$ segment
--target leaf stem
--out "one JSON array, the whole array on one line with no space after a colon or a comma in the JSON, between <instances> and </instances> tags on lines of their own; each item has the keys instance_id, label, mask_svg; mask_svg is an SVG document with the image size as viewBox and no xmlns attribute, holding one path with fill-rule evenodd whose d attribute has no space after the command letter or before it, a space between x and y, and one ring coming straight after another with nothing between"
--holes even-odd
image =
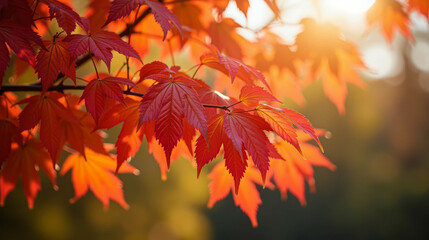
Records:
<instances>
[{"instance_id":1,"label":"leaf stem","mask_svg":"<svg viewBox=\"0 0 429 240\"><path fill-rule=\"evenodd\" d=\"M37 6L38 8L39 0L36 0L36 4L32 14L32 17L34 17L36 12Z\"/></svg>"},{"instance_id":2,"label":"leaf stem","mask_svg":"<svg viewBox=\"0 0 429 240\"><path fill-rule=\"evenodd\" d=\"M55 17L55 15L51 15L53 16L49 16L41 17L33 19L33 21L36 21L46 19L50 19Z\"/></svg>"},{"instance_id":3,"label":"leaf stem","mask_svg":"<svg viewBox=\"0 0 429 240\"><path fill-rule=\"evenodd\" d=\"M199 69L201 68L202 64L199 64L192 77L192 79L194 79Z\"/></svg>"},{"instance_id":4,"label":"leaf stem","mask_svg":"<svg viewBox=\"0 0 429 240\"><path fill-rule=\"evenodd\" d=\"M117 71L115 75L115 77L118 77L123 68L125 67L127 63L126 62L124 63L123 64Z\"/></svg>"},{"instance_id":5,"label":"leaf stem","mask_svg":"<svg viewBox=\"0 0 429 240\"><path fill-rule=\"evenodd\" d=\"M242 101L239 101L233 104L228 106L228 108L232 107L238 104L242 103Z\"/></svg>"},{"instance_id":6,"label":"leaf stem","mask_svg":"<svg viewBox=\"0 0 429 240\"><path fill-rule=\"evenodd\" d=\"M250 109L252 110L240 111L234 112L237 113L246 113L256 111L256 109Z\"/></svg>"},{"instance_id":7,"label":"leaf stem","mask_svg":"<svg viewBox=\"0 0 429 240\"><path fill-rule=\"evenodd\" d=\"M172 62L172 65L175 66L175 61L173 52L171 42L169 38L168 40L168 45L171 58Z\"/></svg>"},{"instance_id":8,"label":"leaf stem","mask_svg":"<svg viewBox=\"0 0 429 240\"><path fill-rule=\"evenodd\" d=\"M100 80L99 74L97 69L96 64L92 56L90 48L88 50L90 58L93 64L96 74L98 80Z\"/></svg>"}]
</instances>

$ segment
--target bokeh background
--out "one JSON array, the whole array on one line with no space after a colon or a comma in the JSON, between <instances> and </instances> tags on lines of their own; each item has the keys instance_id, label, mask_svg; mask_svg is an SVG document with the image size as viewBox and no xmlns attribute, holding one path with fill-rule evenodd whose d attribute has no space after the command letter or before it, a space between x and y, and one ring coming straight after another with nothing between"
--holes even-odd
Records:
<instances>
[{"instance_id":1,"label":"bokeh background","mask_svg":"<svg viewBox=\"0 0 429 240\"><path fill-rule=\"evenodd\" d=\"M297 199L289 195L287 201L281 201L278 190L261 189L262 204L258 213L259 228L252 228L248 218L234 203L231 195L219 202L210 211L206 206L209 194L207 174L214 164L208 165L198 180L194 167L185 158L173 163L166 182L161 180L159 168L152 156L148 155L145 143L131 163L141 171L140 176L121 175L124 185L124 196L131 208L125 211L113 201L106 212L91 192L72 205L67 201L74 195L69 173L58 179L59 191L53 190L46 176L42 175L42 189L36 199L34 210L28 210L20 184L7 198L4 207L0 208L0 239L146 239L150 240L173 239L397 239L429 239L429 25L420 15L412 15L412 27L416 42L411 44L398 34L392 45L387 45L377 29L367 30L365 23L363 2L370 7L372 1L364 1L353 8L353 2L333 0L319 1L297 1L289 0L282 4L285 22L296 23L304 16L317 16L324 21L331 21L342 29L346 37L358 45L369 70L360 73L368 86L365 90L350 85L346 105L346 114L342 117L324 95L319 80L303 91L308 103L304 106L299 106L286 99L286 105L306 115L316 127L330 130L331 139L321 139L327 157L339 168L334 172L317 167L315 174L317 194L307 194L307 207L301 207ZM233 6L229 7L226 14L249 28L257 28L258 24L270 18L268 9L257 0L250 0L254 5L249 11L250 18L258 20L247 22ZM293 43L294 36L300 30L295 24L288 24L277 29L287 42ZM118 127L109 132L108 142L114 142L119 131ZM159 51L153 48L153 53L144 62L157 58ZM78 9L85 5L85 1L75 1ZM186 61L186 52L176 57ZM80 70L82 74L91 71L89 67ZM318 10L313 7L315 2L319 4Z\"/></svg>"}]
</instances>

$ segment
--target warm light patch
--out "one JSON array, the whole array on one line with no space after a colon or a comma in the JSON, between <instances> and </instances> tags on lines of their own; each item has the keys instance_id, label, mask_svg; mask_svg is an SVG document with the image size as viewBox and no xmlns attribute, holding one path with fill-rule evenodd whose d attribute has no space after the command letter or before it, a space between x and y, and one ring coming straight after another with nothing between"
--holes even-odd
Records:
<instances>
[{"instance_id":1,"label":"warm light patch","mask_svg":"<svg viewBox=\"0 0 429 240\"><path fill-rule=\"evenodd\" d=\"M375 0L326 0L321 2L323 8L330 12L336 13L349 14L363 14L374 4Z\"/></svg>"},{"instance_id":2,"label":"warm light patch","mask_svg":"<svg viewBox=\"0 0 429 240\"><path fill-rule=\"evenodd\" d=\"M215 90L214 93L215 93L223 99L225 100L229 100L231 99L227 96Z\"/></svg>"}]
</instances>

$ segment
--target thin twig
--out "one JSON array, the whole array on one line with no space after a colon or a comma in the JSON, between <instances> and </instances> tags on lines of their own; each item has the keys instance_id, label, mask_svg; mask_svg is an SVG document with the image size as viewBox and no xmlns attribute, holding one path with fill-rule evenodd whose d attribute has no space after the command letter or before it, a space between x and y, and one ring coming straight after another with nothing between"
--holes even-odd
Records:
<instances>
[{"instance_id":1,"label":"thin twig","mask_svg":"<svg viewBox=\"0 0 429 240\"><path fill-rule=\"evenodd\" d=\"M96 64L92 56L90 48L88 48L88 53L92 62L96 73L97 79L100 79L99 74L97 69Z\"/></svg>"},{"instance_id":2,"label":"thin twig","mask_svg":"<svg viewBox=\"0 0 429 240\"><path fill-rule=\"evenodd\" d=\"M197 68L192 77L192 79L194 79L198 71L201 67L203 64L199 64Z\"/></svg>"},{"instance_id":3,"label":"thin twig","mask_svg":"<svg viewBox=\"0 0 429 240\"><path fill-rule=\"evenodd\" d=\"M233 104L228 106L228 108L232 107L238 104L242 103L242 101L239 101Z\"/></svg>"},{"instance_id":4,"label":"thin twig","mask_svg":"<svg viewBox=\"0 0 429 240\"><path fill-rule=\"evenodd\" d=\"M172 65L175 66L175 61L173 52L171 42L172 41L168 40L168 45L171 58L172 61Z\"/></svg>"}]
</instances>

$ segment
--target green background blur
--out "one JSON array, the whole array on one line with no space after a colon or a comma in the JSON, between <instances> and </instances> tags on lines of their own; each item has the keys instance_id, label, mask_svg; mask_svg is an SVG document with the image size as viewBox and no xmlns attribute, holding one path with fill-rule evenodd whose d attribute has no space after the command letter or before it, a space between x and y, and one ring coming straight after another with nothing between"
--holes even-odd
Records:
<instances>
[{"instance_id":1,"label":"green background blur","mask_svg":"<svg viewBox=\"0 0 429 240\"><path fill-rule=\"evenodd\" d=\"M108 210L104 211L102 205L91 192L72 205L67 201L74 195L70 173L58 178L59 191L53 190L46 176L42 174L42 189L36 198L34 210L28 210L20 182L7 198L4 207L0 208L0 239L146 239L150 240L191 239L199 240L212 239L429 239L429 94L422 81L429 82L429 73L418 69L407 56L412 46L408 45L399 50L403 61L401 74L376 80L364 76L368 85L366 91L350 85L346 103L346 116L340 116L324 95L320 80L303 91L308 103L301 108L287 100L287 106L294 108L309 118L315 127L327 129L332 133L331 139L321 139L326 155L338 168L336 172L316 167L315 174L317 194L307 194L307 207L301 207L297 199L289 194L287 201L281 201L279 191L260 188L262 203L258 212L259 228L252 228L248 218L234 203L231 195L219 202L210 210L206 208L209 195L207 174L214 165L213 163L204 168L200 179L196 179L196 171L187 160L182 159L172 164L167 181L161 180L158 166L152 156L148 155L146 142L131 163L141 171L139 176L123 174L119 176L124 184L124 196L130 206L130 210L124 210L113 201ZM120 128L116 127L109 134L107 142L114 143ZM91 71L90 64L80 70L80 77ZM151 58L156 59L156 53Z\"/></svg>"},{"instance_id":2,"label":"green background blur","mask_svg":"<svg viewBox=\"0 0 429 240\"><path fill-rule=\"evenodd\" d=\"M422 89L416 80L417 71L412 71L408 66L406 78L401 85L393 86L382 81L368 83L369 87L366 91L353 86L347 99L346 116L339 116L334 107L322 93L320 83L315 84L304 92L308 100L307 107L297 108L310 119L316 127L328 129L332 134L332 139L322 139L327 157L339 167L336 172L317 168L315 174L317 194L307 194L308 205L302 208L291 194L286 202L281 202L279 191L261 190L262 204L258 212L259 228L253 229L246 215L235 207L231 196L217 203L211 211L205 208L209 194L207 172L214 164L207 166L200 179L196 180L196 171L187 160L182 159L172 164L167 181L161 182L159 168L153 158L147 154L146 143L131 163L141 170L141 175L119 175L124 183L124 196L131 207L127 212L112 201L109 211L104 211L101 203L90 193L74 204L67 203L73 195L70 173L58 179L60 188L57 192L52 189L46 177L42 174L42 189L36 199L34 211L27 209L20 182L6 200L5 207L0 208L0 239L202 239L227 239L346 238L350 239L393 238L420 238L429 237L428 223L429 213L429 94ZM109 141L113 143L119 127L110 133Z\"/></svg>"}]
</instances>

